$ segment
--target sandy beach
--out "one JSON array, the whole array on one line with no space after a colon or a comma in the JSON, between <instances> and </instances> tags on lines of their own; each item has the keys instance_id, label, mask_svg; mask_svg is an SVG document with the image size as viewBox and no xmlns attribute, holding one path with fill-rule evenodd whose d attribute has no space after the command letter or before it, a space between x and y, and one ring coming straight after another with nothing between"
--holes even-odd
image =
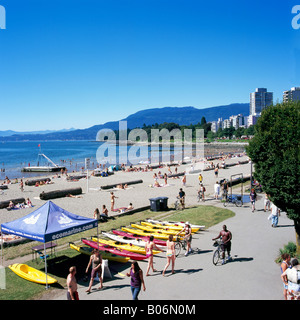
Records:
<instances>
[{"instance_id":1,"label":"sandy beach","mask_svg":"<svg viewBox=\"0 0 300 320\"><path fill-rule=\"evenodd\" d=\"M13 184L9 184L7 189L0 195L0 201L21 198L30 199L34 207L20 209L9 211L5 208L0 210L0 223L12 221L30 213L38 208L46 202L39 197L40 193L59 190L82 187L82 194L77 198L71 198L67 197L54 199L52 201L66 210L79 215L92 218L95 209L97 208L101 211L102 205L106 205L109 211L109 216L119 214L110 210L110 192L113 191L116 197L115 202L115 208L128 207L130 202L136 208L142 207L150 205L149 198L153 198L161 196L168 197L168 206L172 207L175 201L181 186L186 193L186 206L190 206L197 203L197 192L199 188L198 172L189 175L192 165L192 163L177 166L178 173L186 171L186 187L182 183L182 177L176 178L168 178L166 187L163 179L157 179L163 187L151 187L154 183L153 174L160 172L169 174L168 167L153 169L153 171L141 172L137 172L115 171L114 174L107 177L100 177L90 176L88 180L88 188L86 177L77 181L71 181L64 175L59 178L53 178L55 175L50 176L52 183L40 186L27 186L24 179L24 191L22 192L20 188L20 183ZM230 175L240 173L245 175L250 173L250 163L239 165L224 169L219 169L219 174L217 179L213 170L202 172L203 179L203 183L206 189L206 196L208 200L212 200L213 196L213 186L216 180L220 180L225 178L230 179ZM115 188L113 189L101 190L101 186L112 184L116 184L143 179L143 183L135 184L129 186L124 190ZM248 160L247 156L238 157L234 156L225 160L226 164ZM193 164L195 170L200 167L200 163ZM221 163L221 160L214 160L213 164ZM175 167L171 166L172 173L174 173ZM210 164L204 163L205 168ZM68 176L76 175L76 173L72 173Z\"/></svg>"}]
</instances>

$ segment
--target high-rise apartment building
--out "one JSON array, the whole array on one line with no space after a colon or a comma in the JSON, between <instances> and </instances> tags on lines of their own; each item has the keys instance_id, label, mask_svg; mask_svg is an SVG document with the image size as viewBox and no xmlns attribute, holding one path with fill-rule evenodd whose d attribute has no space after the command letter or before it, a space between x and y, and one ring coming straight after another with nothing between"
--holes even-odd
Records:
<instances>
[{"instance_id":1,"label":"high-rise apartment building","mask_svg":"<svg viewBox=\"0 0 300 320\"><path fill-rule=\"evenodd\" d=\"M273 104L273 92L267 92L267 88L256 88L255 92L250 93L250 115L259 116L260 116L261 112L267 107Z\"/></svg>"},{"instance_id":2,"label":"high-rise apartment building","mask_svg":"<svg viewBox=\"0 0 300 320\"><path fill-rule=\"evenodd\" d=\"M284 91L283 96L283 102L294 101L300 101L300 87L294 87L290 90Z\"/></svg>"}]
</instances>

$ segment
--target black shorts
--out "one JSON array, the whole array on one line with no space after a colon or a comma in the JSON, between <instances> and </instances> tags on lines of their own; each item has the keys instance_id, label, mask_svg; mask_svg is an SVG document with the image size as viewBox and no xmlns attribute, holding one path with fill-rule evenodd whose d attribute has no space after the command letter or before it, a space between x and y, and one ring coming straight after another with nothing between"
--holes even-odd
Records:
<instances>
[{"instance_id":1,"label":"black shorts","mask_svg":"<svg viewBox=\"0 0 300 320\"><path fill-rule=\"evenodd\" d=\"M221 246L222 251L226 251L227 249L228 253L231 249L231 241L230 241L225 244L222 243Z\"/></svg>"}]
</instances>

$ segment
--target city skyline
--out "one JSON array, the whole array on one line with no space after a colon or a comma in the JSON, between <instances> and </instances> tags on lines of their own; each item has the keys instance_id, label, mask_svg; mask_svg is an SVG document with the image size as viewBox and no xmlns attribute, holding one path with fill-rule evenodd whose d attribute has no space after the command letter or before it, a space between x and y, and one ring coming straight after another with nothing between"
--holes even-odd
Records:
<instances>
[{"instance_id":1,"label":"city skyline","mask_svg":"<svg viewBox=\"0 0 300 320\"><path fill-rule=\"evenodd\" d=\"M87 128L93 125L122 119L137 111L152 108L193 106L198 109L234 103L249 103L249 94L256 88L266 88L274 93L274 103L282 101L283 91L299 86L296 75L300 68L299 31L291 27L293 2L275 3L271 1L244 3L237 1L207 3L203 1L139 1L133 0L109 2L88 0L82 5L81 1L56 1L42 3L34 1L0 0L0 4L6 8L6 30L0 30L0 58L1 66L0 89L0 102L2 118L1 130L29 131L45 129L56 130L67 128Z\"/></svg>"}]
</instances>

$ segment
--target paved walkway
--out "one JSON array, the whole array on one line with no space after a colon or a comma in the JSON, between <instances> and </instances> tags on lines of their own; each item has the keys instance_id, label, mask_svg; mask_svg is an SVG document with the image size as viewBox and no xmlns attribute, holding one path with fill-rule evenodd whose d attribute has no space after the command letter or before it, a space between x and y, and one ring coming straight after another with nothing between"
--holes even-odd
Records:
<instances>
[{"instance_id":1,"label":"paved walkway","mask_svg":"<svg viewBox=\"0 0 300 320\"><path fill-rule=\"evenodd\" d=\"M280 268L274 261L278 255L278 250L290 241L295 242L295 237L293 221L287 218L285 212L280 216L278 228L272 228L270 222L267 218L269 214L263 211L263 199L261 198L256 205L259 210L252 213L249 204L245 204L241 209L231 205L227 208L235 212L235 216L198 234L193 237L192 247L199 247L201 250L199 254L193 254L186 257L181 254L176 260L175 266L176 274L172 275L167 272L164 278L159 271L145 278L146 291L140 293L140 300L170 300L232 299L241 300L245 299L260 300L283 300L283 288L280 276ZM104 290L97 291L98 283L93 286L94 290L89 294L85 293L88 283L79 285L79 295L81 300L131 300L130 279L122 277L117 272L125 273L129 270L130 264L122 265L109 262L110 271L114 274L113 279L104 279ZM233 261L224 265L216 266L212 265L212 257L214 248L212 238L217 236L224 223L233 234L232 249ZM160 271L164 268L166 261L165 253L154 256L155 268ZM53 299L60 300L66 300L66 289ZM147 265L147 260L139 263L145 275ZM213 200L204 204L222 205Z\"/></svg>"}]
</instances>

